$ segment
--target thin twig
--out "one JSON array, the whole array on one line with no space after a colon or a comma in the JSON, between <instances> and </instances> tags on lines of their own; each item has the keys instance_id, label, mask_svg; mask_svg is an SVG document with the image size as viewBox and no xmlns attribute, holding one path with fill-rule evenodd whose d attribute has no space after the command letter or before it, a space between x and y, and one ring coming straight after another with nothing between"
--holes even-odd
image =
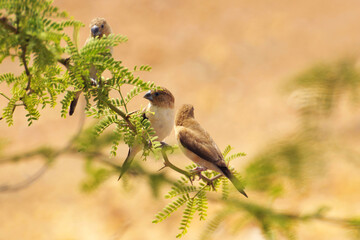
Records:
<instances>
[{"instance_id":1,"label":"thin twig","mask_svg":"<svg viewBox=\"0 0 360 240\"><path fill-rule=\"evenodd\" d=\"M124 119L131 130L135 133L137 133L135 126L133 125L129 119L127 114L122 111L112 104L106 99L102 98L101 100L112 110L115 112Z\"/></svg>"},{"instance_id":2,"label":"thin twig","mask_svg":"<svg viewBox=\"0 0 360 240\"><path fill-rule=\"evenodd\" d=\"M28 78L28 81L27 86L25 90L30 92L28 94L28 95L32 93L33 92L31 88L31 82L32 76L30 72L27 64L26 57L27 46L28 45L25 44L21 45L22 52L21 55L21 60L24 66L26 74Z\"/></svg>"},{"instance_id":3,"label":"thin twig","mask_svg":"<svg viewBox=\"0 0 360 240\"><path fill-rule=\"evenodd\" d=\"M13 185L0 185L0 192L12 192L20 190L25 188L29 186L41 177L47 171L49 166L48 163L45 163L36 173L26 179L25 180Z\"/></svg>"},{"instance_id":4,"label":"thin twig","mask_svg":"<svg viewBox=\"0 0 360 240\"><path fill-rule=\"evenodd\" d=\"M264 212L264 215L268 214L273 216L286 218L298 221L317 220L325 222L327 222L339 225L351 225L351 219L349 218L343 218L325 217L324 215L316 213L310 214L304 214L302 215L294 213L289 213L279 212L274 209L265 207L262 206L254 203L246 202L242 200L232 199L228 199L223 201L228 205L230 204L238 208L246 210L251 209L260 209L258 210ZM212 199L216 201L218 200L216 199ZM211 198L210 196L210 200L212 200Z\"/></svg>"},{"instance_id":5,"label":"thin twig","mask_svg":"<svg viewBox=\"0 0 360 240\"><path fill-rule=\"evenodd\" d=\"M128 111L127 106L122 94L120 87L119 87L118 91L120 95L121 99L123 102L126 113L128 116Z\"/></svg>"},{"instance_id":6,"label":"thin twig","mask_svg":"<svg viewBox=\"0 0 360 240\"><path fill-rule=\"evenodd\" d=\"M187 171L181 169L171 163L168 158L166 153L166 149L164 147L161 152L162 152L162 154L164 161L164 165L165 167L169 167L175 171L180 173L184 175L189 178L192 177L192 174Z\"/></svg>"},{"instance_id":7,"label":"thin twig","mask_svg":"<svg viewBox=\"0 0 360 240\"><path fill-rule=\"evenodd\" d=\"M29 159L35 156L43 154L42 150L41 149L37 149L35 150L20 154L11 156L9 157L0 159L0 164L8 163L13 162L15 162L26 159Z\"/></svg>"},{"instance_id":8,"label":"thin twig","mask_svg":"<svg viewBox=\"0 0 360 240\"><path fill-rule=\"evenodd\" d=\"M6 99L10 101L11 99L5 95L5 94L0 92L0 96L1 95L6 98Z\"/></svg>"}]
</instances>

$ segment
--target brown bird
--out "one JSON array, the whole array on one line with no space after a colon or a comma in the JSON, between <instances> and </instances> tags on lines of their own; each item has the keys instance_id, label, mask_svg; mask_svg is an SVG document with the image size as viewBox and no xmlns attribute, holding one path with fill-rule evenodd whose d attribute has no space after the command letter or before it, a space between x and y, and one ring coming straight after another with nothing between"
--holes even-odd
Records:
<instances>
[{"instance_id":1,"label":"brown bird","mask_svg":"<svg viewBox=\"0 0 360 240\"><path fill-rule=\"evenodd\" d=\"M144 112L143 117L149 120L153 129L155 130L156 136L158 136L157 141L162 141L170 134L172 129L174 125L174 118L175 114L174 107L175 99L171 92L165 88L158 90L152 90L147 92L144 96L144 98L150 101L147 107L142 111ZM119 178L120 179L130 166L132 161L136 155L142 148L141 144L135 144L129 148L128 154L122 166L121 171Z\"/></svg>"},{"instance_id":2,"label":"brown bird","mask_svg":"<svg viewBox=\"0 0 360 240\"><path fill-rule=\"evenodd\" d=\"M89 43L91 41L96 37L101 38L105 35L107 36L112 33L111 27L110 26L104 18L96 18L91 21L90 26L90 36L85 43L85 45ZM80 91L76 92L73 100L70 105L69 115L73 115L74 112L79 98L82 92L83 91ZM97 70L95 66L91 66L89 71L91 83L97 85ZM112 47L110 47L110 53L112 53Z\"/></svg>"},{"instance_id":3,"label":"brown bird","mask_svg":"<svg viewBox=\"0 0 360 240\"><path fill-rule=\"evenodd\" d=\"M201 167L195 169L200 173L208 169L215 171L224 175L230 180L240 193L241 193L246 197L248 197L241 182L233 175L226 164L222 154L218 147L211 137L194 118L194 107L189 104L185 104L177 111L175 122L175 134L180 147L180 148L186 156Z\"/></svg>"}]
</instances>

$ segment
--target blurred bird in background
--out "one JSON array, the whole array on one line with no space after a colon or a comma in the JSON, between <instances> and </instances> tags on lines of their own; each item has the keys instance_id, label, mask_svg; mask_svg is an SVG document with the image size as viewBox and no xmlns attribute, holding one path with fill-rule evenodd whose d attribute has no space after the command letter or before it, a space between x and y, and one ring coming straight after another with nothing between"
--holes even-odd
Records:
<instances>
[{"instance_id":1,"label":"blurred bird in background","mask_svg":"<svg viewBox=\"0 0 360 240\"><path fill-rule=\"evenodd\" d=\"M241 193L246 197L248 197L241 182L233 175L226 164L222 154L218 147L211 137L194 118L194 106L185 103L177 112L175 122L175 135L181 149L187 157L200 166L194 169L196 171L200 174L204 171L208 169L215 171L224 175L230 180L240 193Z\"/></svg>"},{"instance_id":2,"label":"blurred bird in background","mask_svg":"<svg viewBox=\"0 0 360 240\"><path fill-rule=\"evenodd\" d=\"M86 45L87 44L96 37L101 38L105 35L106 36L111 35L112 31L110 26L104 18L96 18L91 21L90 26L90 36L87 40L85 44ZM98 78L97 73L98 75L98 71L95 66L92 65L89 70L90 76L91 84L96 85L97 85ZM75 93L75 96L73 100L70 105L69 115L73 115L74 112L79 98L82 92L83 91L79 91ZM110 47L110 52L112 55L112 47Z\"/></svg>"}]
</instances>

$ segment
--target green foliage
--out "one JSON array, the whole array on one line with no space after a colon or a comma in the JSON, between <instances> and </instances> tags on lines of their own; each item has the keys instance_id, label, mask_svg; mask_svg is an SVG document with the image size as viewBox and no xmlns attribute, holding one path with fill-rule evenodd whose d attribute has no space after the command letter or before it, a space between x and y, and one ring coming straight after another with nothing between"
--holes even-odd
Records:
<instances>
[{"instance_id":1,"label":"green foliage","mask_svg":"<svg viewBox=\"0 0 360 240\"><path fill-rule=\"evenodd\" d=\"M222 223L229 228L233 227L235 230L249 226L258 225L261 229L265 238L271 240L280 237L291 240L292 239L296 239L296 232L295 228L298 224L316 220L326 219L326 211L328 208L321 207L310 213L306 214L297 214L282 212L269 207L265 207L259 204L233 198L228 200L224 201L224 208L218 211L215 215L209 222L201 235L200 239L211 239L212 234L217 230ZM350 220L334 219L329 218L328 222L340 223L348 226L350 229L353 228L355 236L357 234L360 226L358 219L348 219Z\"/></svg>"},{"instance_id":2,"label":"green foliage","mask_svg":"<svg viewBox=\"0 0 360 240\"><path fill-rule=\"evenodd\" d=\"M219 228L220 224L227 218L230 213L229 209L226 209L226 210L218 212L208 223L205 229L200 237L201 240L206 240L211 239L211 237L215 231Z\"/></svg>"},{"instance_id":3,"label":"green foliage","mask_svg":"<svg viewBox=\"0 0 360 240\"><path fill-rule=\"evenodd\" d=\"M340 98L349 98L355 101L359 101L360 79L360 72L356 64L356 59L350 58L346 58L333 63L320 63L301 73L290 81L287 86L287 90L295 91L296 104L299 111L299 115L307 122L320 117L328 117L334 110L339 102Z\"/></svg>"},{"instance_id":4,"label":"green foliage","mask_svg":"<svg viewBox=\"0 0 360 240\"><path fill-rule=\"evenodd\" d=\"M198 183L198 186L195 186L193 181L196 177L191 175L189 179L182 176L178 181L174 183L169 192L165 196L166 199L176 198L155 216L153 223L158 223L163 221L182 206L185 205L182 216L179 229L180 233L175 237L179 238L185 235L187 232L195 213L198 213L199 220L206 220L208 205L207 192L217 191L222 185L222 198L227 199L230 193L229 181L226 177L211 179L219 175L213 171L206 171L201 173L209 178L209 182L206 181ZM228 156L232 149L231 146L227 146L224 151L223 155L227 162L246 155L243 153L238 153ZM190 170L195 168L197 165L192 164L186 167L186 169ZM239 194L235 188L231 188L237 193L234 194ZM233 171L235 175L237 173Z\"/></svg>"},{"instance_id":5,"label":"green foliage","mask_svg":"<svg viewBox=\"0 0 360 240\"><path fill-rule=\"evenodd\" d=\"M182 196L178 198L164 207L164 209L155 216L155 220L153 220L153 223L158 223L164 220L180 207L187 202L188 198L188 196L186 195L182 195Z\"/></svg>"},{"instance_id":6,"label":"green foliage","mask_svg":"<svg viewBox=\"0 0 360 240\"><path fill-rule=\"evenodd\" d=\"M87 173L87 177L83 182L81 186L82 190L86 192L90 192L94 190L98 187L111 176L111 172L107 169L105 168L101 168L93 166L93 161L89 160L87 160L85 166L85 172Z\"/></svg>"},{"instance_id":7,"label":"green foliage","mask_svg":"<svg viewBox=\"0 0 360 240\"><path fill-rule=\"evenodd\" d=\"M2 114L9 125L13 124L12 118L14 111L17 106L24 106L28 113L26 115L30 125L33 121L38 119L40 115L38 108L43 108L49 104L53 107L55 105L57 95L65 91L67 84L60 76L61 70L56 64L61 55L64 51L60 44L61 40L65 38L64 27L76 27L82 25L79 21L67 20L56 22L52 19L64 18L68 15L64 12L60 12L57 8L52 6L50 1L40 0L25 0L19 1L5 0L0 2L0 8L4 10L0 22L1 26L0 31L0 62L9 56L13 59L17 58L24 68L24 72L18 76L14 76L14 74L5 73L0 76L0 83L5 82L11 89L12 96L9 99L8 105L4 109Z\"/></svg>"},{"instance_id":8,"label":"green foliage","mask_svg":"<svg viewBox=\"0 0 360 240\"><path fill-rule=\"evenodd\" d=\"M300 183L304 187L307 177L311 175L314 171L319 170L323 164L321 151L318 150L323 148L322 147L321 143L314 138L306 134L301 134L288 137L273 143L262 151L260 151L246 167L246 178L248 187L256 190L266 192L272 196L277 197L281 196L284 192L285 185L289 183L289 179L294 184Z\"/></svg>"},{"instance_id":9,"label":"green foliage","mask_svg":"<svg viewBox=\"0 0 360 240\"><path fill-rule=\"evenodd\" d=\"M49 164L62 153L69 152L79 154L86 159L85 170L87 175L81 186L84 191L94 190L113 175L121 171L121 167L108 160L108 156L103 154L102 150L111 148L111 155L116 156L117 148L121 141L130 146L138 144L143 146L143 160L152 153L157 154L161 151L161 147L148 120L143 118L143 112L128 113L127 104L144 91L157 88L154 83L145 81L134 75L138 71L151 71L151 66L136 66L131 70L112 57L111 49L128 40L125 36L112 34L101 38L90 38L84 47L79 48L78 40L79 30L85 24L68 18L67 13L60 11L48 0L0 0L0 63L6 59L17 60L23 70L22 74L4 73L0 74L0 84L5 85L10 89L9 94L0 93L7 103L3 108L0 120L4 119L8 125L12 125L14 111L19 107L24 107L29 125L40 118L42 109L48 106L54 107L58 101L62 104L61 116L66 118L70 104L78 93L82 92L87 101L86 114L98 120L94 128L87 129L73 139L68 146L57 151L50 148L41 148L23 155L17 155L9 160L15 162L22 158L41 156ZM306 186L305 181L311 172L321 173L319 169L325 170L325 154L334 152L325 137L327 132L322 123L334 113L340 98L346 97L359 101L360 73L356 66L354 59L345 59L335 63L319 64L294 78L289 85L289 90L295 90L296 105L301 122L296 132L272 143L250 160L246 168L246 181L249 189L267 194L271 197L279 197L285 193L286 183L294 183L297 188ZM239 229L246 224L258 224L267 239L273 239L280 235L290 239L295 239L295 226L300 222L315 219L326 219L322 208L306 215L287 214L252 202L240 200L239 194L226 177L216 178L216 173L212 171L203 172L202 181L197 182L193 173L176 168L185 176L176 181L169 180L164 174L149 173L137 163L128 171L134 175L145 175L155 196L159 193L159 187L164 183L172 183L171 189L165 197L174 200L155 216L154 223L159 223L181 208L184 208L177 238L186 234L196 213L199 220L206 220L209 196L215 195L213 191L220 191L219 198L214 198L224 206L209 222L201 239L209 239L223 222L235 224L234 230ZM345 220L330 219L330 221L343 224L348 227L355 229L355 235L359 236L360 222L357 217ZM246 155L242 153L230 154L232 148L228 145L223 153L226 163ZM63 30L68 27L74 28L72 37L68 36ZM93 84L90 73L95 68L97 84ZM131 90L123 95L122 91L126 85L131 86ZM111 78L101 77L104 71L110 72ZM94 161L106 164L108 168L97 166ZM109 98L110 93L117 93L119 98ZM189 171L197 166L193 164L186 167ZM237 172L230 168L235 176L239 177Z\"/></svg>"},{"instance_id":10,"label":"green foliage","mask_svg":"<svg viewBox=\"0 0 360 240\"><path fill-rule=\"evenodd\" d=\"M301 73L290 81L287 86L287 90L292 92L292 99L298 112L299 125L294 132L280 139L276 139L268 146L253 157L251 162L246 166L246 178L249 188L259 191L265 192L273 197L283 196L285 187L290 182L297 188L305 189L308 183L308 179L314 180L315 176L326 172L327 155L335 153L334 144L339 141L340 136L330 139L332 129L327 127L326 121L329 121L335 111L340 99L347 99L358 100L360 87L360 72L354 59L347 58L333 63L324 63L318 64Z\"/></svg>"},{"instance_id":11,"label":"green foliage","mask_svg":"<svg viewBox=\"0 0 360 240\"><path fill-rule=\"evenodd\" d=\"M161 145L155 139L149 121L143 119L140 113L127 116L127 104L136 96L142 92L156 88L154 83L144 81L134 76L132 71L122 65L122 62L114 59L111 54L110 49L128 40L125 36L112 34L98 38L90 38L84 47L79 50L77 42L79 29L85 24L74 20L66 20L58 21L57 18L66 18L67 14L52 6L50 1L40 0L24 0L20 1L1 1L0 5L4 12L0 22L1 26L0 48L4 50L0 52L2 60L9 56L18 58L24 70L18 77L11 73L0 74L0 83L8 85L11 89L11 97L1 93L8 101L7 107L3 108L2 116L9 125L13 124L13 114L17 106L23 106L27 111L26 116L30 125L34 120L38 120L40 116L40 109L48 105L55 107L59 94L63 95L61 101L62 107L61 116L66 118L70 104L79 91L83 92L87 101L86 107L88 115L101 120L95 130L98 135L108 127L113 126L115 136L112 147L111 154L116 155L117 146L121 138L130 146L137 142L143 144L145 149L143 154L144 158ZM90 72L92 68L97 70L98 86L91 85ZM134 88L123 98L121 88L125 85L130 85ZM120 99L109 99L110 90L120 93ZM73 27L73 40L64 31L64 27ZM106 79L100 76L105 69L109 71L113 77ZM134 71L150 71L150 66L134 67ZM67 44L64 49L60 44L61 40ZM61 68L58 64L64 65L65 71ZM65 53L68 57L64 58Z\"/></svg>"}]
</instances>

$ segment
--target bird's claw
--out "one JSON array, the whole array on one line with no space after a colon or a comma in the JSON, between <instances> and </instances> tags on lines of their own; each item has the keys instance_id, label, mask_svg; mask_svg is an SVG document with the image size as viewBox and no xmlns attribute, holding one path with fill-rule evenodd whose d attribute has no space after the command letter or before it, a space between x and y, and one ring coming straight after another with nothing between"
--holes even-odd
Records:
<instances>
[{"instance_id":1,"label":"bird's claw","mask_svg":"<svg viewBox=\"0 0 360 240\"><path fill-rule=\"evenodd\" d=\"M198 167L192 170L194 174L193 175L189 177L191 184L194 179L195 181L195 176L199 176L199 180L202 180L215 191L216 191L215 187L213 183L213 181L217 179L218 178L211 178L211 179L201 174L202 170L203 171L205 170L201 167Z\"/></svg>"},{"instance_id":2,"label":"bird's claw","mask_svg":"<svg viewBox=\"0 0 360 240\"><path fill-rule=\"evenodd\" d=\"M207 168L199 166L195 168L190 170L191 173L195 175L199 175L200 178L201 172L208 170L207 169Z\"/></svg>"}]
</instances>

